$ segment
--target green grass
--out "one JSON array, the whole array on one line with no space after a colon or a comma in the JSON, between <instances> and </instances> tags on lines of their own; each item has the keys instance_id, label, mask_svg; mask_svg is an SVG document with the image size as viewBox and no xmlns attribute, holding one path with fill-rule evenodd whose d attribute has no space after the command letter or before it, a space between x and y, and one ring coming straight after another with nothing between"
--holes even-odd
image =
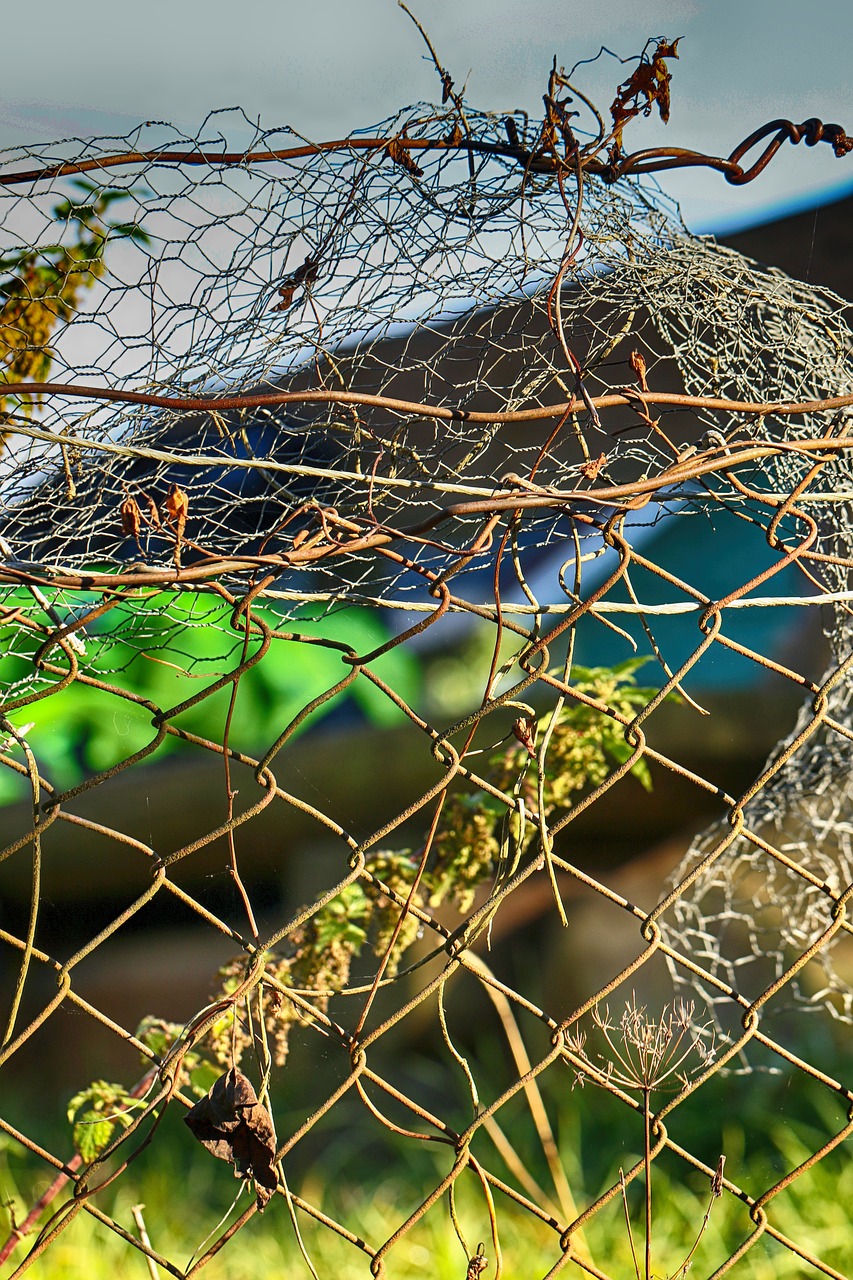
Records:
<instances>
[{"instance_id":1,"label":"green grass","mask_svg":"<svg viewBox=\"0 0 853 1280\"><path fill-rule=\"evenodd\" d=\"M286 1168L292 1189L379 1249L452 1166L451 1150L391 1137L385 1150L364 1147L351 1110L338 1128L308 1156L295 1156ZM239 1188L228 1166L193 1145L177 1113L170 1115L151 1146L94 1203L135 1234L132 1206L141 1203L153 1247L182 1270L222 1219ZM717 1095L731 1095L722 1118L706 1103L680 1123L678 1113L670 1119L671 1136L712 1163L709 1152L721 1145L727 1154L726 1176L756 1195L804 1160L839 1128L839 1110L832 1099L801 1105L796 1120L774 1120L787 1083L750 1076L751 1085L732 1079L718 1083ZM578 1205L587 1205L640 1156L641 1127L606 1096L589 1087L564 1093L555 1118L561 1159ZM842 1274L849 1274L849 1206L853 1199L853 1165L844 1144L771 1203L770 1222ZM279 1195L246 1225L202 1271L209 1280L253 1280L268 1276L311 1276L298 1248L285 1199ZM708 1202L709 1182L671 1155L654 1163L653 1268L657 1277L673 1276L697 1235ZM82 1211L36 1264L34 1275L101 1280L150 1276L143 1256L105 1226ZM454 1232L446 1196L389 1251L386 1274L395 1280L465 1280L467 1258ZM505 1277L543 1277L561 1257L557 1232L495 1192ZM755 1229L743 1204L727 1193L716 1203L691 1268L691 1276L708 1277ZM338 1280L371 1275L368 1254L300 1211L298 1225L318 1276ZM615 1280L629 1280L634 1274L619 1197L594 1217L585 1237L596 1266ZM820 1273L765 1235L731 1272L755 1280L805 1280ZM50 1179L45 1169L7 1146L0 1169L2 1200L13 1200L18 1219ZM494 1253L484 1196L477 1177L467 1170L458 1181L457 1214L472 1252L482 1240L494 1277ZM526 1112L513 1106L504 1126L543 1191L554 1200L556 1194ZM636 1242L642 1268L643 1193L640 1179L628 1189ZM473 1151L500 1175L512 1181L485 1135L479 1134ZM250 1205L244 1190L228 1221ZM21 1246L13 1261L22 1262L28 1248ZM569 1263L563 1275L583 1274ZM286 1123L286 1098L280 1113Z\"/></svg>"}]
</instances>

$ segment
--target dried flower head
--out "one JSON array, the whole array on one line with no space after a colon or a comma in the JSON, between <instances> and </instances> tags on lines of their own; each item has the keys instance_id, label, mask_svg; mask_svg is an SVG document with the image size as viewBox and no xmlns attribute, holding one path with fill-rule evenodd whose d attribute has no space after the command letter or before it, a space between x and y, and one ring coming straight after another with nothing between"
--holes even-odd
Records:
<instances>
[{"instance_id":1,"label":"dried flower head","mask_svg":"<svg viewBox=\"0 0 853 1280\"><path fill-rule=\"evenodd\" d=\"M574 1027L563 1037L576 1072L576 1083L583 1084L586 1078L603 1085L612 1084L627 1090L639 1090L646 1093L671 1085L676 1081L685 1086L690 1076L714 1060L715 1053L714 1034L710 1024L695 1024L693 1003L678 999L665 1006L659 1018L653 1019L632 993L618 1022L612 1021L609 1006L596 1005L590 1017L604 1039L604 1051L588 1050L586 1033Z\"/></svg>"}]
</instances>

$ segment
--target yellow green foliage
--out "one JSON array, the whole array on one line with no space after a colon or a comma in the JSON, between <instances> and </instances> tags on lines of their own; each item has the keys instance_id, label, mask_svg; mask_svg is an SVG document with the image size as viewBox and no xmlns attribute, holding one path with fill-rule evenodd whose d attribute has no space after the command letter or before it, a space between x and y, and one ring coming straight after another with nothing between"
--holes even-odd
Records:
<instances>
[{"instance_id":1,"label":"yellow green foliage","mask_svg":"<svg viewBox=\"0 0 853 1280\"><path fill-rule=\"evenodd\" d=\"M263 979L243 998L232 1000L246 979L248 957L239 956L219 970L213 1001L222 1003L223 1011L201 1043L184 1054L178 1084L202 1096L224 1067L236 1067L247 1049L266 1045L273 1063L284 1065L293 1024L309 1025L349 985L352 965L369 942L377 956L387 958L382 976L394 978L401 960L419 935L420 921L415 913L426 901L433 908L449 897L461 913L469 912L479 885L495 878L511 847L513 863L532 850L538 839L538 822L521 822L518 811L489 791L449 795L426 865L409 851L375 850L367 857L364 876L315 909L290 934L281 953L266 954ZM550 730L545 760L545 818L599 784L634 754L621 719L630 720L657 692L636 686L635 672L648 659L634 659L613 668L573 668L573 687L599 706L570 699L552 726L552 715L518 722L511 746L492 759L488 776L496 791L523 799L528 813L538 806L537 758L543 735ZM119 1087L97 1082L73 1099L69 1109L78 1150L96 1154L108 1144L116 1124L128 1124ZM155 1018L145 1018L136 1035L162 1060L179 1041L182 1028ZM645 788L652 786L647 764L639 758L630 770ZM403 916L405 902L413 908Z\"/></svg>"},{"instance_id":2,"label":"yellow green foliage","mask_svg":"<svg viewBox=\"0 0 853 1280\"><path fill-rule=\"evenodd\" d=\"M214 1059L224 1065L236 1065L255 1037L265 1035L275 1065L283 1065L288 1052L290 1031L294 1023L310 1024L316 1012L325 1013L333 996L348 986L352 963L369 940L377 956L386 955L403 909L392 895L407 901L418 867L407 852L374 851L367 864L371 880L350 884L289 934L286 955L270 954L264 959L266 978L246 1000L231 1006L215 1024L208 1036L207 1046ZM401 957L417 937L419 922L414 915L405 916L386 964L385 976L394 977ZM218 971L221 985L213 997L216 1001L236 992L246 977L246 957L238 957ZM420 907L423 898L416 892L412 904ZM287 999L286 989L301 999ZM263 1034L258 1020L263 1018Z\"/></svg>"},{"instance_id":3,"label":"yellow green foliage","mask_svg":"<svg viewBox=\"0 0 853 1280\"><path fill-rule=\"evenodd\" d=\"M365 883L364 890L371 907L372 943L376 955L382 957L390 946L399 922L402 910L398 900L407 901L417 872L417 863L405 852L378 851L370 856L368 867L373 879ZM405 916L396 937L385 971L385 976L390 978L396 974L400 959L417 938L420 927L418 917L410 912ZM417 909L423 905L422 894L417 890L412 897L411 905ZM386 887L396 898L385 892Z\"/></svg>"},{"instance_id":4,"label":"yellow green foliage","mask_svg":"<svg viewBox=\"0 0 853 1280\"><path fill-rule=\"evenodd\" d=\"M435 838L430 876L431 890L429 900L431 906L437 906L448 894L463 915L470 909L477 887L492 875L500 852L500 845L497 836L498 816L495 808L489 806L484 792L471 795L454 795L447 803L441 829Z\"/></svg>"},{"instance_id":5,"label":"yellow green foliage","mask_svg":"<svg viewBox=\"0 0 853 1280\"><path fill-rule=\"evenodd\" d=\"M91 1162L107 1147L117 1127L128 1128L131 1122L130 1109L139 1105L138 1100L133 1099L123 1086L99 1080L91 1083L87 1089L78 1093L70 1100L67 1110L68 1121L73 1125L72 1133L75 1149L86 1163Z\"/></svg>"},{"instance_id":6,"label":"yellow green foliage","mask_svg":"<svg viewBox=\"0 0 853 1280\"><path fill-rule=\"evenodd\" d=\"M635 673L649 658L633 658L612 668L573 668L572 687L609 710L604 711L579 700L568 699L552 727L552 711L535 721L520 721L511 746L492 759L488 780L509 797L515 792L524 802L528 812L539 810L538 777L532 762L545 732L551 727L545 759L544 795L546 819L605 781L615 767L628 761L635 750L626 739L624 725L615 715L629 721L658 691L636 686ZM442 826L436 837L426 883L430 886L430 903L434 906L449 895L462 914L470 910L477 887L495 874L501 852L501 840L509 840L517 854L526 851L537 837L537 824L528 822L522 839L517 817L489 792L477 791L451 797L446 806ZM651 776L644 758L637 759L629 770L645 789L651 789Z\"/></svg>"},{"instance_id":7,"label":"yellow green foliage","mask_svg":"<svg viewBox=\"0 0 853 1280\"><path fill-rule=\"evenodd\" d=\"M83 180L73 181L74 194L53 207L53 217L60 228L60 240L0 257L0 366L0 381L10 383L46 380L54 357L48 343L58 326L69 321L80 306L82 296L105 272L104 252L108 241L128 237L145 244L149 240L136 223L114 222L108 215L111 205L136 193L102 188ZM0 414L14 406L28 419L39 396L0 397Z\"/></svg>"},{"instance_id":8,"label":"yellow green foliage","mask_svg":"<svg viewBox=\"0 0 853 1280\"><path fill-rule=\"evenodd\" d=\"M611 668L573 668L572 687L609 710L605 711L572 699L563 706L549 739L545 765L545 800L547 814L558 808L566 808L579 796L604 782L615 766L625 763L635 750L626 739L624 726L616 716L630 721L656 694L658 690L636 686L635 672L648 661L648 656L629 660ZM510 791L520 772L530 765L530 756L524 745L513 743L512 747L493 761L492 779L502 790ZM522 794L529 808L538 805L535 773L528 769ZM647 791L651 789L651 777L645 759L639 758L629 770ZM534 739L538 743L551 722L552 715L549 711L537 721Z\"/></svg>"}]
</instances>

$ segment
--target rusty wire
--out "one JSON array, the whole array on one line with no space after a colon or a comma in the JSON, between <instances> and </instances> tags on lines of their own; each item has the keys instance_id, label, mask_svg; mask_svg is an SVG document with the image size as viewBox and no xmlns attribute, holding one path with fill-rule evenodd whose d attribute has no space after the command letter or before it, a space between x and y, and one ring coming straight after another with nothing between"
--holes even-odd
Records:
<instances>
[{"instance_id":1,"label":"rusty wire","mask_svg":"<svg viewBox=\"0 0 853 1280\"><path fill-rule=\"evenodd\" d=\"M777 118L751 132L727 157L718 157L682 148L648 148L604 161L599 157L600 141L580 155L584 169L611 184L628 175L654 173L672 169L702 167L721 172L734 185L745 185L761 175L785 141L813 146L824 140L839 158L853 151L853 142L841 126L810 118L800 124ZM248 150L243 152L191 150L122 151L93 158L0 174L0 186L30 184L109 168L156 164L172 164L180 166L248 166L304 159L331 152L387 151L389 139L386 133L375 137L342 139L274 150ZM509 116L505 126L510 142L489 143L472 138L419 139L403 134L405 147L408 152L439 151L502 157L516 161L524 170L536 172L557 172L564 161L544 144L531 151L510 141L517 133ZM764 140L769 139L757 159L745 169L739 162Z\"/></svg>"},{"instance_id":2,"label":"rusty wire","mask_svg":"<svg viewBox=\"0 0 853 1280\"><path fill-rule=\"evenodd\" d=\"M853 1080L834 1080L776 1017L781 1006L849 1024L853 994L832 957L851 929L850 608L850 311L842 301L688 235L660 193L630 176L680 164L709 164L737 183L755 178L785 139L850 148L840 127L773 121L722 160L671 150L602 157L602 138L574 149L567 129L512 141L529 123L464 112L454 98L443 109L411 109L369 135L321 146L226 148L89 144L81 153L11 157L0 188L31 187L8 211L19 248L51 242L51 185L71 175L126 168L123 189L156 248L135 244L51 345L59 378L7 382L0 528L8 651L0 762L29 796L29 819L0 854L7 869L29 861L26 927L0 933L14 975L0 1068L26 1052L64 1006L84 1015L152 1064L128 1091L145 1104L94 1161L51 1150L0 1114L2 1130L56 1173L1 1255L28 1250L13 1276L44 1254L77 1214L87 1213L171 1275L194 1275L252 1225L257 1203L232 1218L183 1270L99 1206L99 1193L132 1171L168 1109L192 1106L183 1067L224 1016L273 992L323 1053L339 1055L341 1080L319 1105L291 1097L275 1157L283 1166L355 1097L367 1133L447 1148L445 1171L382 1241L283 1184L269 1209L341 1236L376 1276L392 1274L396 1250L417 1225L448 1210L473 1278L500 1259L502 1214L509 1204L552 1233L551 1270L602 1277L584 1231L645 1174L642 1159L589 1204L574 1201L543 1100L545 1086L591 1070L581 1035L591 1013L624 997L660 959L718 1023L718 1054L678 1088L647 1124L645 1165L670 1154L742 1210L736 1247L706 1255L715 1276L734 1272L765 1239L824 1276L843 1274L777 1225L774 1201L853 1132ZM241 958L233 985L199 1010L164 1054L80 993L77 970L158 899L178 902ZM759 1057L821 1088L847 1115L797 1167L750 1188L678 1142L669 1118L727 1068L747 1068ZM798 723L742 795L695 771L657 735L660 709L677 693L702 732L695 677L723 650L800 694ZM306 780L302 730L355 687L372 687L421 746L432 776L365 834L324 809L322 772ZM597 979L574 1009L549 1008L496 976L487 941L500 953L502 912L540 879L550 884L553 912L572 926L573 895L588 891L635 929L635 958ZM626 801L622 783L641 763L673 773L719 816L642 906L573 858L566 837L582 813ZM188 843L166 850L95 816L87 803L123 774L138 776L171 744L222 764L218 815ZM39 947L42 862L72 826L91 832L134 866L127 903L65 959ZM372 966L326 991L283 981L276 958L352 885L374 892L397 917ZM333 876L308 906L263 917L242 868L253 825L266 812L300 815L337 848ZM145 718L146 738L109 766L63 787L39 761L39 719L77 687ZM381 661L400 646L425 645L461 615L493 630L476 695L448 721L392 687ZM453 795L482 792L504 812L507 848L460 915L433 908L422 893ZM251 671L305 644L338 655L341 671L254 752L232 742L232 717ZM575 637L583 626L620 628L639 617L661 677L642 708L591 693L572 679ZM435 1001L445 1055L470 1095L470 1122L456 1126L398 1080L392 1034ZM627 753L553 813L543 803L559 715L581 705L619 727ZM197 628L220 637L215 670L174 706L135 692L118 646L149 654L155 617L173 638ZM781 599L802 613L830 600L831 661L823 677L736 638L739 611ZM498 1096L480 1101L471 1051L458 1050L444 1000L470 982L494 1004L513 1062ZM769 567L734 573L721 599L703 589L715 516L741 521L745 547L766 546ZM367 650L312 632L305 618L369 604L405 622ZM210 845L224 840L241 908L228 916L185 874ZM554 1187L542 1191L501 1121L522 1097L533 1113ZM648 532L684 515L685 536L696 536L689 581L658 560ZM454 1197L469 1174L480 1189L492 1242L468 1245ZM697 630L676 661L655 638L656 614L690 610ZM500 786L487 768L489 744L518 739L530 756L517 778ZM184 717L225 691L229 706L219 738L188 729ZM383 855L410 843L407 882L383 880ZM606 1071L596 1081L634 1114L643 1109ZM414 921L422 938L397 972L395 949ZM772 597L773 579L794 567L803 590ZM34 974L50 977L56 992L29 1000ZM221 609L192 618L200 590ZM769 137L759 160L745 170L740 161ZM550 726L534 741L534 717L551 713ZM167 264L184 257L186 291ZM652 583L667 603L642 603ZM523 853L519 824L535 829Z\"/></svg>"}]
</instances>

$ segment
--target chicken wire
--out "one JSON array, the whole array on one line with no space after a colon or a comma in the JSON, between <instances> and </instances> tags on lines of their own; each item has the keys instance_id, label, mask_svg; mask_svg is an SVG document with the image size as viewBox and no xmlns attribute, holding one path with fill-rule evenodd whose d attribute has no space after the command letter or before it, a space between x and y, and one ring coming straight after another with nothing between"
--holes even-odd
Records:
<instances>
[{"instance_id":1,"label":"chicken wire","mask_svg":"<svg viewBox=\"0 0 853 1280\"><path fill-rule=\"evenodd\" d=\"M798 1054L798 1038L772 1016L785 1006L849 1023L852 992L832 946L850 932L849 508L850 306L832 293L793 281L689 231L647 171L663 158L603 155L603 138L573 132L551 97L545 125L461 109L453 97L444 107L411 107L367 133L318 148L282 129L229 152L227 130L249 127L244 117L212 116L196 139L150 124L127 136L6 153L0 178L7 245L6 351L0 521L6 650L3 766L29 786L30 816L2 853L8 868L29 859L31 903L23 929L0 931L15 977L0 1063L22 1055L64 1005L82 1011L153 1064L135 1090L145 1105L104 1152L69 1161L2 1116L5 1132L58 1171L76 1192L41 1232L19 1274L84 1210L175 1275L195 1274L276 1194L276 1208L339 1235L381 1275L410 1231L444 1207L465 1170L481 1185L499 1258L499 1199L552 1232L552 1267L601 1276L583 1232L620 1202L618 1181L584 1207L574 1204L552 1151L555 1200L538 1191L499 1122L515 1100L591 1067L579 1032L589 1011L627 991L657 956L717 1021L721 1042L654 1118L655 1153L673 1153L741 1209L738 1243L707 1254L720 1276L767 1240L825 1275L842 1275L774 1221L773 1199L849 1134L850 1089ZM294 1099L270 1166L279 1167L348 1096L361 1097L369 1131L440 1143L453 1159L386 1240L368 1240L245 1154L239 1167L259 1196L183 1269L98 1206L98 1184L131 1174L121 1161L170 1103L194 1104L183 1066L226 1014L249 1044L299 1022L346 1065L339 1085L318 1105ZM241 955L224 989L161 1050L75 989L75 970L161 894L183 905ZM822 1086L849 1114L802 1163L760 1186L742 1186L671 1138L663 1121L726 1067L749 1067L753 1054ZM301 759L293 734L353 685L370 684L421 742L435 775L365 837L346 829L286 762ZM571 924L571 892L582 885L635 925L637 954L564 1015L494 977L484 946L508 901L540 877L552 883L554 912ZM744 796L731 795L657 744L656 713L678 693L685 715L700 715L691 680L724 648L804 694L799 720ZM640 907L571 859L564 836L591 806L625 802L619 783L644 763L668 770L719 806L720 820L694 842L659 901ZM152 848L136 827L101 821L87 801L179 739L187 754L221 760L226 791L216 823L175 849ZM135 895L71 955L38 947L41 863L68 827L84 828L134 864ZM309 906L261 925L238 869L244 838L267 808L303 816L338 849L333 875ZM63 787L38 763L41 710L75 686L142 711L153 731L110 766ZM395 648L448 644L454 615L489 625L497 637L474 696L452 723L439 723L374 669ZM253 751L232 746L228 726L247 673L291 645L329 647L342 658L340 675ZM733 638L741 609L774 604L762 589L791 564L801 571L802 593L779 603L806 611L825 600L831 663L822 679ZM446 842L441 811L456 793L483 795L504 815L500 844L450 915L419 891ZM391 1031L437 998L446 1055L469 1083L471 1121L456 1128L400 1083ZM660 668L659 687L640 704L573 678L573 636L580 625L622 627L634 619ZM485 989L507 1025L520 1026L508 1080L486 1103L448 1028L443 999L467 981ZM296 980L311 926L355 885L385 911L373 969L355 978L337 952L310 983ZM618 727L625 752L546 813L544 780L561 769L555 734L566 706L585 708ZM35 293L34 272L80 225L102 237L104 271L92 272L72 309ZM735 575L724 599L702 589L713 518L741 521L745 547L768 546L771 567ZM167 706L133 691L133 665L156 654L206 682ZM225 911L184 873L215 840L227 842L239 910ZM315 632L318 619L380 609L387 636L367 651ZM694 545L690 582L657 562L655 536L677 516ZM693 613L696 637L675 660L655 638L656 615ZM187 728L183 717L225 689L232 701L218 739ZM759 135L830 141L839 155L849 148L841 130L812 121ZM515 777L490 775L481 750L509 740ZM49 300L63 322L38 341L26 309ZM666 589L664 605L639 602L635 575ZM454 1216L471 1277L491 1266L465 1239ZM54 976L58 994L29 996L37 972ZM419 958L395 971L401 939L413 946L421 933ZM743 180L743 148L715 166ZM217 638L200 660L191 633ZM598 1083L639 1109L605 1072Z\"/></svg>"}]
</instances>

